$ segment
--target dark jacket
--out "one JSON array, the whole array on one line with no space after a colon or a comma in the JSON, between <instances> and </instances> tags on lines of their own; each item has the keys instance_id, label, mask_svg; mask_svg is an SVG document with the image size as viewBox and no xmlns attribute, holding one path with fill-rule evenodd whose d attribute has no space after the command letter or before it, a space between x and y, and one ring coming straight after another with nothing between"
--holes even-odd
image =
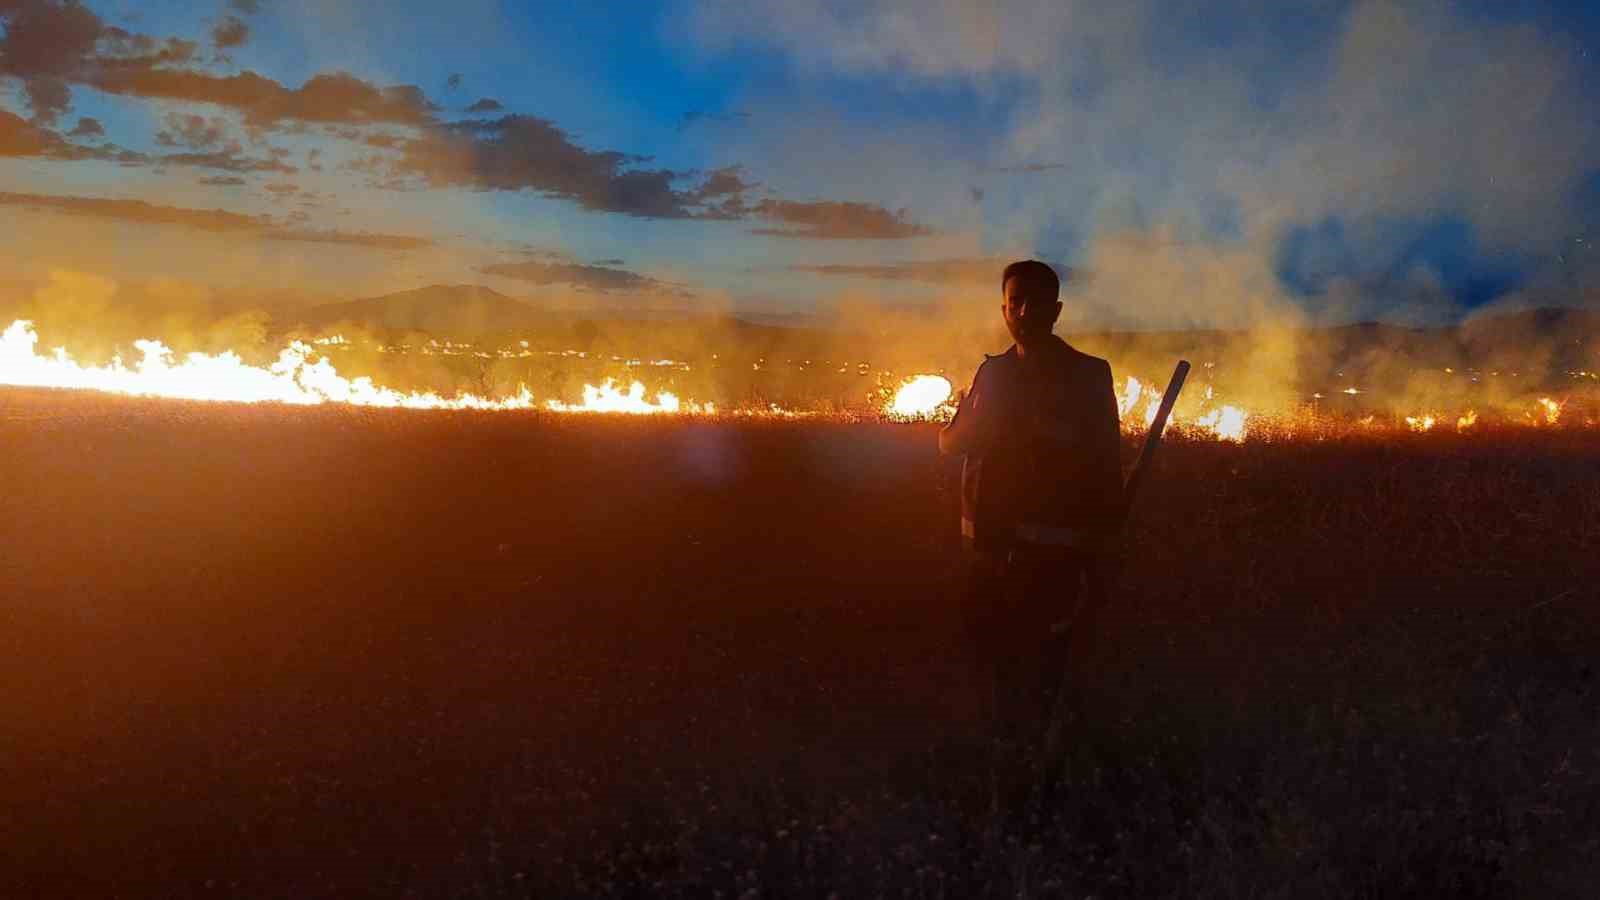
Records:
<instances>
[{"instance_id":1,"label":"dark jacket","mask_svg":"<svg viewBox=\"0 0 1600 900\"><path fill-rule=\"evenodd\" d=\"M962 481L962 531L970 546L980 550L1005 550L1022 543L1090 550L1105 549L1121 530L1122 505L1119 420L1110 367L1105 360L1082 353L1055 336L1022 358L1014 346L1002 355L986 357L951 423L940 434L940 452L965 456Z\"/></svg>"}]
</instances>

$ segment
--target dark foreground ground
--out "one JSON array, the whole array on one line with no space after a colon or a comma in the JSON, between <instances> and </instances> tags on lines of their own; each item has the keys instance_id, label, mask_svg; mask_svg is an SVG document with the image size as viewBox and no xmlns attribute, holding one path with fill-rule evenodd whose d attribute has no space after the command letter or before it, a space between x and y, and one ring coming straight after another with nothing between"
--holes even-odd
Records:
<instances>
[{"instance_id":1,"label":"dark foreground ground","mask_svg":"<svg viewBox=\"0 0 1600 900\"><path fill-rule=\"evenodd\" d=\"M985 739L957 657L953 486L931 451L932 428L754 421L738 424L190 405L0 390L0 896L153 897L570 896L1591 897L1600 858L1600 616L1600 435L1593 430L1351 438L1238 446L1173 440L1136 516L1126 574L1079 721L1058 754Z\"/></svg>"}]
</instances>

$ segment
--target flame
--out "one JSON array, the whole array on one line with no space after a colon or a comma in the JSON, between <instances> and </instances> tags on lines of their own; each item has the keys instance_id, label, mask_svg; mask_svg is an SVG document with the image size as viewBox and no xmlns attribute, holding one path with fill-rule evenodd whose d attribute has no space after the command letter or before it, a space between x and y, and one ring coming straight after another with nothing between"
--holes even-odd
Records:
<instances>
[{"instance_id":1,"label":"flame","mask_svg":"<svg viewBox=\"0 0 1600 900\"><path fill-rule=\"evenodd\" d=\"M952 395L952 385L946 378L936 375L918 375L907 380L898 390L885 411L892 416L908 418L929 418L935 416Z\"/></svg>"},{"instance_id":2,"label":"flame","mask_svg":"<svg viewBox=\"0 0 1600 900\"><path fill-rule=\"evenodd\" d=\"M1126 418L1143 393L1144 389L1140 380L1133 376L1128 376L1124 390L1117 399L1119 416Z\"/></svg>"},{"instance_id":3,"label":"flame","mask_svg":"<svg viewBox=\"0 0 1600 900\"><path fill-rule=\"evenodd\" d=\"M1146 429L1152 426L1157 415L1162 397L1161 393L1151 384L1146 384L1136 377L1128 376L1123 392L1117 398L1119 416L1126 427L1138 418L1141 418ZM1141 417L1137 417L1131 415L1139 406L1142 401L1146 405Z\"/></svg>"},{"instance_id":4,"label":"flame","mask_svg":"<svg viewBox=\"0 0 1600 900\"><path fill-rule=\"evenodd\" d=\"M1240 443L1244 440L1247 415L1242 409L1230 405L1221 407L1200 417L1195 422L1196 426L1210 432L1221 439Z\"/></svg>"},{"instance_id":5,"label":"flame","mask_svg":"<svg viewBox=\"0 0 1600 900\"><path fill-rule=\"evenodd\" d=\"M79 364L61 347L46 357L34 353L38 337L30 321L17 320L0 335L0 384L33 387L78 388L130 395L235 402L276 402L304 405L337 402L363 406L457 409L527 409L535 405L527 390L506 398L487 398L470 394L449 398L430 392L402 392L374 384L369 377L344 378L326 358L312 361L313 347L301 341L292 342L269 367L250 366L232 351L218 354L189 353L178 359L162 342L150 340L135 341L142 358L130 368L118 357L105 367Z\"/></svg>"},{"instance_id":6,"label":"flame","mask_svg":"<svg viewBox=\"0 0 1600 900\"><path fill-rule=\"evenodd\" d=\"M608 412L638 414L678 413L684 411L699 413L711 413L715 411L713 405L690 404L687 409L673 393L659 391L653 404L646 398L644 385L637 381L632 382L626 393L622 392L610 378L599 386L585 385L583 389L583 400L581 404L566 404L556 400L547 401L546 408L559 412Z\"/></svg>"},{"instance_id":7,"label":"flame","mask_svg":"<svg viewBox=\"0 0 1600 900\"><path fill-rule=\"evenodd\" d=\"M800 412L762 403L727 410L683 399L666 390L650 395L640 381L583 386L581 401L570 403L557 399L536 399L526 387L506 396L403 391L377 384L370 378L340 375L331 359L355 344L340 334L289 343L269 365L249 365L236 352L178 354L158 340L134 341L138 358L130 363L119 356L106 365L82 363L61 347L43 354L32 322L18 319L0 333L0 385L94 390L129 395L229 402L270 402L303 405L339 403L362 406L425 409L532 410L642 414L696 414L792 418L840 413L855 418L861 410ZM1450 419L1441 413L1424 413L1376 422L1374 417L1327 420L1315 408L1277 415L1216 403L1220 392L1208 383L1198 404L1181 404L1172 421L1192 434L1233 442L1304 427L1319 432L1331 427L1398 429L1401 424L1412 432L1447 430ZM903 421L947 418L953 410L951 382L939 375L925 374L907 378L867 416ZM1153 424L1162 398L1156 384L1128 375L1114 400L1126 430ZM1594 424L1580 413L1564 415L1567 401L1540 396L1531 410L1526 404L1514 419L1529 425ZM486 359L493 357L472 345L434 339L416 346L363 344L381 352L470 355ZM613 363L633 369L643 366L690 370L690 363L640 354L639 358L610 357ZM533 351L526 340L496 352L503 358L546 355L587 359L585 351ZM1479 414L1471 408L1454 420L1458 433L1478 429ZM1368 391L1351 386L1339 391L1354 396ZM1597 377L1586 371L1573 377Z\"/></svg>"},{"instance_id":8,"label":"flame","mask_svg":"<svg viewBox=\"0 0 1600 900\"><path fill-rule=\"evenodd\" d=\"M1426 432L1432 429L1436 422L1435 416L1430 415L1425 415L1418 417L1408 416L1404 418L1407 425L1412 431L1421 432Z\"/></svg>"},{"instance_id":9,"label":"flame","mask_svg":"<svg viewBox=\"0 0 1600 900\"><path fill-rule=\"evenodd\" d=\"M34 352L38 338L30 321L17 320L0 335L0 385L88 389L121 394L181 399L244 402L276 402L305 405L335 402L363 406L445 409L509 410L538 408L528 389L507 397L491 398L468 393L449 398L432 392L403 392L374 384L369 377L342 377L327 359L312 360L313 346L299 341L291 343L269 367L250 366L232 351L219 354L188 353L179 359L160 341L135 341L142 359L130 367L117 357L107 366L83 365L59 348L46 357ZM651 413L714 412L714 405L684 404L674 395L663 391L650 403L640 382L634 382L625 393L609 380L598 387L585 384L580 405L548 400L544 408L556 411Z\"/></svg>"}]
</instances>

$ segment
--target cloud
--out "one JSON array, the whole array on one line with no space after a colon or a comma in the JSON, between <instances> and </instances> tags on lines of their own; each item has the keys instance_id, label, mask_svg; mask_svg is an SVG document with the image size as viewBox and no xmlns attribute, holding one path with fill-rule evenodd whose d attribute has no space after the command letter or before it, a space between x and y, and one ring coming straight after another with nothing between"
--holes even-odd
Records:
<instances>
[{"instance_id":1,"label":"cloud","mask_svg":"<svg viewBox=\"0 0 1600 900\"><path fill-rule=\"evenodd\" d=\"M870 265L832 264L793 265L787 268L791 271L825 275L881 280L910 281L938 284L980 284L993 285L998 291L998 281L1002 271L1015 257L944 259ZM1066 273L1068 268L1061 264L1055 264L1056 271Z\"/></svg>"},{"instance_id":2,"label":"cloud","mask_svg":"<svg viewBox=\"0 0 1600 900\"><path fill-rule=\"evenodd\" d=\"M933 235L935 230L906 219L906 210L891 211L879 205L852 201L823 201L805 202L765 199L751 208L754 214L788 227L751 229L754 234L790 238L821 239L868 239L875 240L904 239Z\"/></svg>"},{"instance_id":3,"label":"cloud","mask_svg":"<svg viewBox=\"0 0 1600 900\"><path fill-rule=\"evenodd\" d=\"M212 31L212 39L215 46L220 49L227 49L242 46L248 41L251 33L249 25L238 17L229 15L216 24Z\"/></svg>"},{"instance_id":4,"label":"cloud","mask_svg":"<svg viewBox=\"0 0 1600 900\"><path fill-rule=\"evenodd\" d=\"M497 100L490 98L482 98L465 108L465 112L470 113L481 113L498 112L504 110L504 106Z\"/></svg>"},{"instance_id":5,"label":"cloud","mask_svg":"<svg viewBox=\"0 0 1600 900\"><path fill-rule=\"evenodd\" d=\"M0 110L0 157L30 157L51 155L52 149L66 145L60 136L46 129L40 128L5 110Z\"/></svg>"},{"instance_id":6,"label":"cloud","mask_svg":"<svg viewBox=\"0 0 1600 900\"><path fill-rule=\"evenodd\" d=\"M143 155L111 146L87 147L70 142L53 130L36 125L0 108L0 157L37 158L62 161L97 160L127 163L144 161Z\"/></svg>"},{"instance_id":7,"label":"cloud","mask_svg":"<svg viewBox=\"0 0 1600 900\"><path fill-rule=\"evenodd\" d=\"M250 216L217 209L205 210L153 204L141 200L13 193L0 193L0 206L15 206L148 225L166 225L280 241L300 241L364 246L382 249L418 249L431 246L434 242L426 238L358 232L321 231L285 227L264 216Z\"/></svg>"},{"instance_id":8,"label":"cloud","mask_svg":"<svg viewBox=\"0 0 1600 900\"><path fill-rule=\"evenodd\" d=\"M290 89L277 82L249 71L229 76L217 76L197 71L112 66L99 69L86 78L89 84L108 93L146 98L206 103L240 111L249 125L266 126L288 121L358 124L383 123L421 125L431 120L434 108L415 86L379 87L346 73L321 74L308 79L300 88Z\"/></svg>"},{"instance_id":9,"label":"cloud","mask_svg":"<svg viewBox=\"0 0 1600 900\"><path fill-rule=\"evenodd\" d=\"M261 8L259 0L228 0L228 4L229 8L246 15L253 15L259 13Z\"/></svg>"},{"instance_id":10,"label":"cloud","mask_svg":"<svg viewBox=\"0 0 1600 900\"><path fill-rule=\"evenodd\" d=\"M1064 163L1033 163L1031 164L986 167L979 170L985 173L1008 174L1029 174L1068 169L1068 165Z\"/></svg>"},{"instance_id":11,"label":"cloud","mask_svg":"<svg viewBox=\"0 0 1600 900\"><path fill-rule=\"evenodd\" d=\"M102 21L94 12L78 3L52 0L5 0L0 6L0 23L4 24L4 34L0 38L0 72L28 81L35 78L49 76L63 78L71 74L81 61L92 52L103 31Z\"/></svg>"},{"instance_id":12,"label":"cloud","mask_svg":"<svg viewBox=\"0 0 1600 900\"><path fill-rule=\"evenodd\" d=\"M238 176L208 176L198 179L198 184L209 186L242 186L248 183L246 179Z\"/></svg>"},{"instance_id":13,"label":"cloud","mask_svg":"<svg viewBox=\"0 0 1600 900\"><path fill-rule=\"evenodd\" d=\"M208 149L217 145L227 136L227 122L220 118L208 119L198 115L174 113L168 113L165 119L166 127L157 133L155 140L158 145L173 147L181 146L194 150Z\"/></svg>"},{"instance_id":14,"label":"cloud","mask_svg":"<svg viewBox=\"0 0 1600 900\"><path fill-rule=\"evenodd\" d=\"M576 203L580 208L647 218L691 218L704 211L705 199L692 187L683 191L674 186L689 176L672 170L632 168L649 159L613 151L590 151L575 144L567 134L548 120L524 115L509 115L489 121L456 123L403 143L400 159L386 163L392 176L405 180L415 180L432 187L463 187L479 190L529 190Z\"/></svg>"},{"instance_id":15,"label":"cloud","mask_svg":"<svg viewBox=\"0 0 1600 900\"><path fill-rule=\"evenodd\" d=\"M240 155L240 147L235 143L220 150L203 152L183 152L166 154L148 159L154 163L213 169L237 173L262 173L295 174L299 169L276 158L257 158Z\"/></svg>"},{"instance_id":16,"label":"cloud","mask_svg":"<svg viewBox=\"0 0 1600 900\"><path fill-rule=\"evenodd\" d=\"M215 150L178 152L152 155L121 148L114 145L88 146L72 143L54 131L36 126L11 113L0 109L0 157L36 158L60 161L96 160L130 166L178 166L213 169L236 173L266 172L292 175L299 170L275 158L254 158L241 155L241 147L235 142ZM81 121L73 134L103 132L93 119ZM204 144L211 141L203 127L196 138ZM167 145L181 144L178 137L169 135Z\"/></svg>"},{"instance_id":17,"label":"cloud","mask_svg":"<svg viewBox=\"0 0 1600 900\"><path fill-rule=\"evenodd\" d=\"M69 110L71 105L71 93L66 83L59 78L43 76L38 76L25 81L23 85L24 96L33 114L34 121L42 125L53 126L61 115Z\"/></svg>"},{"instance_id":18,"label":"cloud","mask_svg":"<svg viewBox=\"0 0 1600 900\"><path fill-rule=\"evenodd\" d=\"M1398 223L1466 222L1484 259L1506 256L1552 261L1586 222L1579 187L1600 165L1600 119L1594 117L1595 69L1578 33L1523 6L1486 15L1473 3L1321 0L1291 6L1259 0L1230 0L1193 8L1147 0L1112 5L1082 0L863 0L857 3L799 0L759 8L733 0L701 0L692 18L692 34L711 50L780 50L799 74L817 73L946 90L952 84L1005 100L1010 126L975 138L971 157L1039 161L987 170L1051 175L986 183L981 220L970 225L982 240L1031 240L1038 252L1093 257L1101 240L1168 229L1187 247L1153 241L1147 251L1177 257L1164 271L1200 270L1226 281L1196 260L1205 252L1242 268L1236 277L1260 297L1281 243L1301 228L1332 220L1346 224L1350 248L1343 284L1373 285L1395 250L1383 244ZM912 166L905 177L886 172L885 191L920 189L927 171ZM893 143L894 135L865 124L867 146ZM1149 290L1138 297L1158 306L1177 303Z\"/></svg>"},{"instance_id":19,"label":"cloud","mask_svg":"<svg viewBox=\"0 0 1600 900\"><path fill-rule=\"evenodd\" d=\"M295 195L299 193L300 189L298 185L291 183L270 183L263 186L263 190L280 197L282 196Z\"/></svg>"},{"instance_id":20,"label":"cloud","mask_svg":"<svg viewBox=\"0 0 1600 900\"><path fill-rule=\"evenodd\" d=\"M539 285L565 284L580 288L602 292L674 289L673 285L626 270L600 265L589 265L566 263L529 262L495 264L482 267L479 271L485 274L496 275Z\"/></svg>"},{"instance_id":21,"label":"cloud","mask_svg":"<svg viewBox=\"0 0 1600 900\"><path fill-rule=\"evenodd\" d=\"M105 137L105 130L102 124L96 119L92 117L81 117L72 130L67 132L68 136L82 138Z\"/></svg>"}]
</instances>

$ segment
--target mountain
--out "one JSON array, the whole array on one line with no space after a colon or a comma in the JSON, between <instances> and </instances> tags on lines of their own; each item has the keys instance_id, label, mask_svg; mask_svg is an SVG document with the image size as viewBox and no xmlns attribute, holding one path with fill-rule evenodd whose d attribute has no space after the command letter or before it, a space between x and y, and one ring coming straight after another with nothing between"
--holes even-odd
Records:
<instances>
[{"instance_id":1,"label":"mountain","mask_svg":"<svg viewBox=\"0 0 1600 900\"><path fill-rule=\"evenodd\" d=\"M443 337L471 337L498 332L534 329L550 326L558 318L526 302L478 285L432 285L426 287L369 298L320 305L305 310L295 318L308 328L321 329L347 324L369 330L398 332L419 331Z\"/></svg>"}]
</instances>

